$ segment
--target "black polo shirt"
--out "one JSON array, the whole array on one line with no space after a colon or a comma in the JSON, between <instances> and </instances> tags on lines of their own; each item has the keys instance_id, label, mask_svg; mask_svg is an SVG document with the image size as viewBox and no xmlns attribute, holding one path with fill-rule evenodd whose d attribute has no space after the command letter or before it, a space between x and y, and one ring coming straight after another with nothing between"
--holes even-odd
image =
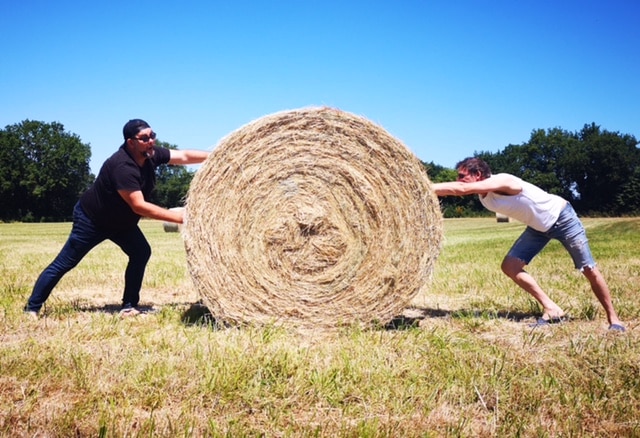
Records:
<instances>
[{"instance_id":1,"label":"black polo shirt","mask_svg":"<svg viewBox=\"0 0 640 438\"><path fill-rule=\"evenodd\" d=\"M87 215L97 227L111 231L117 231L129 229L136 226L140 218L130 207L118 193L118 190L135 191L141 190L147 200L155 187L155 170L159 165L168 163L170 156L170 149L154 147L155 151L153 157L146 159L142 168L138 166L123 144L113 155L104 162L94 183L81 197L79 201L82 208Z\"/></svg>"}]
</instances>

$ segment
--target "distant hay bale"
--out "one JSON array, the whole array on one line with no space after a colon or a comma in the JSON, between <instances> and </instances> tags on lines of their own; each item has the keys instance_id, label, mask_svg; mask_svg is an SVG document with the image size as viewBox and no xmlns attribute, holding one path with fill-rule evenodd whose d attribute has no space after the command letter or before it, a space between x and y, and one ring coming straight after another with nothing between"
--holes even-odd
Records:
<instances>
[{"instance_id":1,"label":"distant hay bale","mask_svg":"<svg viewBox=\"0 0 640 438\"><path fill-rule=\"evenodd\" d=\"M506 223L510 221L510 220L509 216L500 213L496 213L496 218L498 223Z\"/></svg>"},{"instance_id":2,"label":"distant hay bale","mask_svg":"<svg viewBox=\"0 0 640 438\"><path fill-rule=\"evenodd\" d=\"M165 232L176 232L180 231L179 226L179 224L170 222L163 222L163 228Z\"/></svg>"},{"instance_id":3,"label":"distant hay bale","mask_svg":"<svg viewBox=\"0 0 640 438\"><path fill-rule=\"evenodd\" d=\"M248 124L224 138L196 173L188 193L183 234L190 274L205 304L219 321L234 325L271 323L313 327L372 322L386 323L401 314L413 297L429 283L442 240L442 219L438 201L422 164L405 146L382 129L364 118L331 108L307 108L269 115Z\"/></svg>"}]
</instances>

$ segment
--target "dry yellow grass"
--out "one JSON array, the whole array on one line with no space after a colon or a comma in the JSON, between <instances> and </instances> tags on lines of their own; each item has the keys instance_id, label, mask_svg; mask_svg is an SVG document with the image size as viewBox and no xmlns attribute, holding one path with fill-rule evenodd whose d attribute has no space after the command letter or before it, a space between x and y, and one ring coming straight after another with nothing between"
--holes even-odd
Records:
<instances>
[{"instance_id":1,"label":"dry yellow grass","mask_svg":"<svg viewBox=\"0 0 640 438\"><path fill-rule=\"evenodd\" d=\"M637 298L640 270L637 242L640 219L585 219L595 257L610 284L618 310L629 332L608 334L606 320L584 278L572 268L571 260L560 245L550 245L530 268L553 297L571 310L571 322L539 330L528 327L540 313L528 297L499 272L499 260L523 227L516 223L500 224L488 219L445 220L445 243L435 268L431 291L416 296L408 310L389 327L370 330L347 327L337 331L293 332L271 326L222 329L210 324L187 272L184 247L178 233L164 233L161 223L145 221L141 224L154 250L142 290L142 304L155 309L141 318L121 319L114 312L121 298L122 278L126 257L112 244L105 243L92 252L57 286L40 320L23 319L21 310L36 277L60 248L69 230L69 224L0 224L0 437L126 436L184 437L265 436L369 437L480 436L638 436L640 403L640 304Z\"/></svg>"}]
</instances>

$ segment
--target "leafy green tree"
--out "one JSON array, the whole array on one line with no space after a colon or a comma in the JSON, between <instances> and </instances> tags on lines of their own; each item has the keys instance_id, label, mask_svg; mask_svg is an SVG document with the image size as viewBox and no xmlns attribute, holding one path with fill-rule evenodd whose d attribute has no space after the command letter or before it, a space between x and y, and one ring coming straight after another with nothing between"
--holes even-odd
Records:
<instances>
[{"instance_id":1,"label":"leafy green tree","mask_svg":"<svg viewBox=\"0 0 640 438\"><path fill-rule=\"evenodd\" d=\"M482 153L478 155L491 166L493 173L507 172L517 176L542 188L547 191L561 196L569 200L573 199L574 195L570 189L571 185L565 174L563 165L567 153L571 152L578 141L574 135L559 128L555 128L545 131L541 129L533 131L528 142L521 145L509 145L498 154Z\"/></svg>"},{"instance_id":2,"label":"leafy green tree","mask_svg":"<svg viewBox=\"0 0 640 438\"><path fill-rule=\"evenodd\" d=\"M621 203L627 200L631 203L633 198L628 195L629 182L637 175L637 169L640 165L640 151L637 147L638 143L634 137L604 130L593 123L585 126L576 136L580 141L566 158L565 163L565 170L577 195L576 205L579 210L586 213L612 215L627 213L632 206L627 206ZM621 196L626 187L627 195Z\"/></svg>"},{"instance_id":3,"label":"leafy green tree","mask_svg":"<svg viewBox=\"0 0 640 438\"><path fill-rule=\"evenodd\" d=\"M633 190L635 186L634 173L640 164L640 155L636 139L632 136L609 132L592 123L584 126L583 131L572 133L558 128L534 130L528 142L518 145L510 145L498 153L481 152L474 155L485 160L491 167L494 173L505 172L511 173L542 188L547 191L561 196L570 201L579 213L615 215L628 213L637 208Z\"/></svg>"},{"instance_id":4,"label":"leafy green tree","mask_svg":"<svg viewBox=\"0 0 640 438\"><path fill-rule=\"evenodd\" d=\"M185 166L161 165L156 170L156 188L153 193L151 201L163 207L168 208L183 206L188 192L189 186L193 178L194 173ZM158 141L155 145L172 149L177 149L177 146L165 142Z\"/></svg>"},{"instance_id":5,"label":"leafy green tree","mask_svg":"<svg viewBox=\"0 0 640 438\"><path fill-rule=\"evenodd\" d=\"M477 196L458 197L452 196L440 198L441 210L445 218L456 218L483 215L487 214L485 210L480 203ZM436 164L432 162L426 163L422 162L431 181L435 183L451 181L455 181L457 177L457 171Z\"/></svg>"},{"instance_id":6,"label":"leafy green tree","mask_svg":"<svg viewBox=\"0 0 640 438\"><path fill-rule=\"evenodd\" d=\"M640 150L634 136L606 131L593 123L574 133L557 128L533 130L527 142L520 145L510 144L497 153L482 151L473 154L488 163L494 173L506 172L513 174L550 192L559 195L572 202L578 212L582 214L619 215L640 213ZM476 197L445 197L440 200L445 217L477 216L483 209ZM433 182L456 180L456 172L431 163L423 163Z\"/></svg>"},{"instance_id":7,"label":"leafy green tree","mask_svg":"<svg viewBox=\"0 0 640 438\"><path fill-rule=\"evenodd\" d=\"M0 220L47 221L67 220L71 218L73 207L79 196L93 180L89 165L91 152L89 144L84 144L77 135L65 132L63 124L26 120L18 124L7 126L0 134L0 195L5 206L2 210Z\"/></svg>"},{"instance_id":8,"label":"leafy green tree","mask_svg":"<svg viewBox=\"0 0 640 438\"><path fill-rule=\"evenodd\" d=\"M450 169L440 165L438 165L433 162L425 163L427 162L422 162L425 169L430 180L435 183L442 182L450 181L455 179L457 175L455 170Z\"/></svg>"},{"instance_id":9,"label":"leafy green tree","mask_svg":"<svg viewBox=\"0 0 640 438\"><path fill-rule=\"evenodd\" d=\"M637 166L634 170L633 174L626 183L623 184L616 198L617 210L630 215L640 215L640 166Z\"/></svg>"},{"instance_id":10,"label":"leafy green tree","mask_svg":"<svg viewBox=\"0 0 640 438\"><path fill-rule=\"evenodd\" d=\"M2 206L0 209L0 220L7 221L20 220L26 207L27 191L25 186L20 183L27 167L26 156L21 152L20 141L19 137L11 134L6 130L0 130L0 202Z\"/></svg>"}]
</instances>

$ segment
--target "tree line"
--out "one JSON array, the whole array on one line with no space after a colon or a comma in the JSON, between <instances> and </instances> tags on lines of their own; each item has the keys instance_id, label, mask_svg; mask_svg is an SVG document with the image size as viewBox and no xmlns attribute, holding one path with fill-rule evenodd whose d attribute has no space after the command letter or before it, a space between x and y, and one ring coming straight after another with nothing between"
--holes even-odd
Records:
<instances>
[{"instance_id":1,"label":"tree line","mask_svg":"<svg viewBox=\"0 0 640 438\"><path fill-rule=\"evenodd\" d=\"M490 165L493 173L511 173L546 190L569 200L579 214L593 216L636 216L640 214L640 150L636 138L631 135L608 131L595 124L585 124L581 131L571 132L558 128L534 130L527 142L519 145L508 145L503 150L494 153L485 151L475 152L473 156L483 159ZM445 217L459 217L480 215L485 211L477 197L456 198L449 197L440 199ZM448 169L431 162L424 164L432 181L437 182L456 180L456 169Z\"/></svg>"},{"instance_id":2,"label":"tree line","mask_svg":"<svg viewBox=\"0 0 640 438\"><path fill-rule=\"evenodd\" d=\"M509 145L499 152L480 151L473 154L489 163L494 173L508 172L569 200L580 215L619 216L640 214L640 149L634 136L605 130L593 123L585 125L579 132L571 132L558 128L533 130L529 141L519 145ZM76 135L65 131L63 124L27 120L0 130L0 221L69 221L76 201L96 178L90 171L91 147ZM157 185L151 201L167 208L183 205L194 172L183 166L163 166L158 167L156 174ZM462 217L488 214L475 196L461 198L449 197L440 199L444 217ZM456 180L457 171L430 162L423 163L431 180L435 182ZM175 149L176 146L158 140L157 145Z\"/></svg>"}]
</instances>

